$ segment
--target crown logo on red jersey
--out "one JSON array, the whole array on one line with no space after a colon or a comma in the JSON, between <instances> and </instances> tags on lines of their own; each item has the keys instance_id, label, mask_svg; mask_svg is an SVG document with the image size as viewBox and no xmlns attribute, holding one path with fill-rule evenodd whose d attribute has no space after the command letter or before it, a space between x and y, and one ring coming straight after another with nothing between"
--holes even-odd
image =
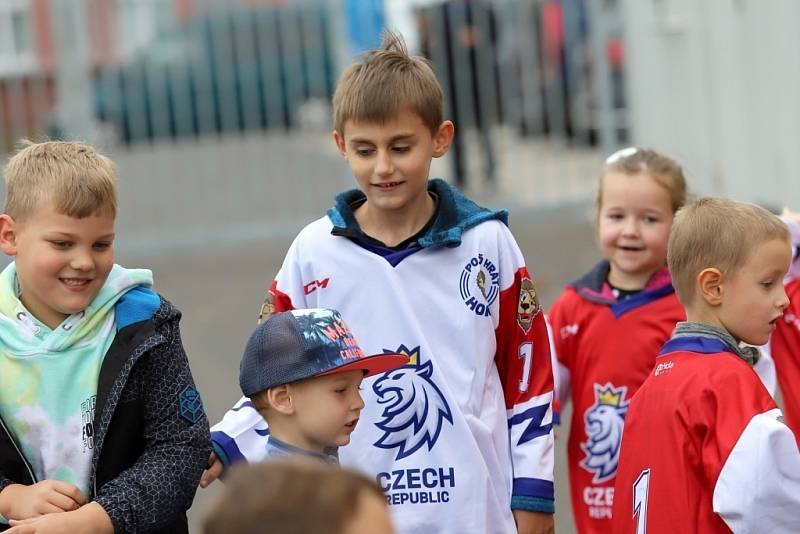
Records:
<instances>
[{"instance_id":1,"label":"crown logo on red jersey","mask_svg":"<svg viewBox=\"0 0 800 534\"><path fill-rule=\"evenodd\" d=\"M621 405L621 400L622 394L618 391L614 391L614 387L609 386L608 387L598 390L597 401L597 405L605 405L609 406L618 407Z\"/></svg>"}]
</instances>

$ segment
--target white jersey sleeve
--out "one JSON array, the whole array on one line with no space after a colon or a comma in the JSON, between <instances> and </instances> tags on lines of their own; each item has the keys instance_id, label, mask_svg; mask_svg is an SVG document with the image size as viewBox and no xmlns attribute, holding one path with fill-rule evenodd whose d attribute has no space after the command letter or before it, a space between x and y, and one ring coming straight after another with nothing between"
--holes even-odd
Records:
<instances>
[{"instance_id":1,"label":"white jersey sleeve","mask_svg":"<svg viewBox=\"0 0 800 534\"><path fill-rule=\"evenodd\" d=\"M770 395L774 397L777 386L777 377L775 363L771 354L770 346L769 342L766 344L758 347L760 356L754 367L755 372L759 377Z\"/></svg>"},{"instance_id":2,"label":"white jersey sleeve","mask_svg":"<svg viewBox=\"0 0 800 534\"><path fill-rule=\"evenodd\" d=\"M263 460L266 453L265 445L268 432L266 422L254 408L248 397L242 397L225 415L221 421L212 427L212 443L214 452L226 467L239 461L256 462Z\"/></svg>"},{"instance_id":3,"label":"white jersey sleeve","mask_svg":"<svg viewBox=\"0 0 800 534\"><path fill-rule=\"evenodd\" d=\"M503 276L498 319L496 326L497 351L495 357L505 398L510 436L513 475L512 508L552 512L554 448L553 431L553 379L551 346L547 327L532 280L524 264L521 252L508 229L503 226L501 237L505 242L500 248L503 252L500 272Z\"/></svg>"},{"instance_id":4,"label":"white jersey sleeve","mask_svg":"<svg viewBox=\"0 0 800 534\"><path fill-rule=\"evenodd\" d=\"M239 461L253 462L263 460L266 453L266 445L268 433L267 424L247 397L243 397L224 415L222 420L211 427L211 435L213 450L226 467ZM260 320L273 313L298 308L308 307L305 300L308 288L304 287L299 257L302 245L299 235L289 248L281 268L269 287L261 313ZM326 284L324 280L319 281L315 280L313 284Z\"/></svg>"},{"instance_id":5,"label":"white jersey sleeve","mask_svg":"<svg viewBox=\"0 0 800 534\"><path fill-rule=\"evenodd\" d=\"M793 433L779 418L782 414L778 408L752 417L731 451L721 471L714 489L713 500L714 511L719 514L731 530L736 533L748 533L765 532L787 534L800 532L800 455Z\"/></svg>"},{"instance_id":6,"label":"white jersey sleeve","mask_svg":"<svg viewBox=\"0 0 800 534\"><path fill-rule=\"evenodd\" d=\"M553 367L555 404L554 411L559 412L564 408L569 401L571 394L571 374L569 368L564 365L559 361L551 323L545 317L548 333L548 337L551 353L551 362ZM559 424L557 419L554 423Z\"/></svg>"}]
</instances>

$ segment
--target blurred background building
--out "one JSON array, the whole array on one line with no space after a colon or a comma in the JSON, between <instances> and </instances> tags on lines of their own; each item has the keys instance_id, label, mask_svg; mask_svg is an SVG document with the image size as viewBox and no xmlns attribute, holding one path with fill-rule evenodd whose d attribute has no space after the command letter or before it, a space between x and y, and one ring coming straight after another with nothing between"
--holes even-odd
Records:
<instances>
[{"instance_id":1,"label":"blurred background building","mask_svg":"<svg viewBox=\"0 0 800 534\"><path fill-rule=\"evenodd\" d=\"M485 204L511 208L511 221L548 306L565 282L584 271L595 260L591 207L604 154L629 144L652 146L677 157L685 166L693 193L722 195L800 209L800 123L800 2L791 0L0 0L0 164L21 138L69 138L93 142L119 164L121 197L117 248L124 263L154 267L159 288L185 311L184 337L212 422L237 398L236 375L241 348L255 319L264 290L294 234L331 204L333 194L355 184L331 141L330 98L341 69L362 51L377 46L384 26L402 33L411 51L429 58L445 90L446 115L455 121L459 142L443 160L434 162L433 173L452 181ZM559 532L571 532L562 461L559 465ZM191 514L195 525L213 488L200 493Z\"/></svg>"}]
</instances>

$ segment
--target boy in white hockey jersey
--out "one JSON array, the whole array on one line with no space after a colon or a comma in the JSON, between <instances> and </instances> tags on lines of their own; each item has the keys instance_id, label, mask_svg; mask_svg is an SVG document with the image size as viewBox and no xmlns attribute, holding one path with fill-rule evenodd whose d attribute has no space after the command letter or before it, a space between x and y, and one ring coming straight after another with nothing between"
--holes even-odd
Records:
<instances>
[{"instance_id":1,"label":"boy in white hockey jersey","mask_svg":"<svg viewBox=\"0 0 800 534\"><path fill-rule=\"evenodd\" d=\"M310 224L296 237L269 292L263 313L310 307L332 307L343 313L365 351L409 354L409 365L364 381L362 389L365 405L350 444L339 451L341 464L355 466L374 476L386 493L399 532L416 533L544 533L553 531L552 371L547 333L535 290L518 247L507 226L507 212L483 209L441 180L427 180L431 161L446 154L454 134L453 123L442 118L442 90L426 61L409 56L400 40L390 34L381 49L369 53L343 73L333 100L336 145L353 172L359 189L340 194L326 216ZM264 425L244 398L213 430L216 454L226 461L257 460L263 453ZM214 460L203 481L206 486L221 469Z\"/></svg>"},{"instance_id":2,"label":"boy in white hockey jersey","mask_svg":"<svg viewBox=\"0 0 800 534\"><path fill-rule=\"evenodd\" d=\"M738 532L800 533L800 457L794 436L753 368L759 352L751 346L766 343L789 303L783 284L792 256L788 230L781 220L756 205L706 197L678 211L668 243L668 262L677 295L687 312L687 322L680 322L656 359L654 369L631 400L626 419L615 486L612 531L619 534L645 532L649 534L681 532L709 533Z\"/></svg>"}]
</instances>

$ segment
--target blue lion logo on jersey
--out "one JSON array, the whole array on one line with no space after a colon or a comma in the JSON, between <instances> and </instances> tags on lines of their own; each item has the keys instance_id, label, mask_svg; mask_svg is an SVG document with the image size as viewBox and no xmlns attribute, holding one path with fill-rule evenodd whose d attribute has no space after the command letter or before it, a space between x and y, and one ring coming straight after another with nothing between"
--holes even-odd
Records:
<instances>
[{"instance_id":1,"label":"blue lion logo on jersey","mask_svg":"<svg viewBox=\"0 0 800 534\"><path fill-rule=\"evenodd\" d=\"M382 419L375 424L384 433L374 445L384 449L398 448L396 460L408 457L426 444L429 452L439 437L444 421L453 422L451 411L442 393L432 379L433 369L431 361L419 364L419 346L410 351L403 345L396 351L384 351L405 354L411 357L411 362L403 367L386 373L374 383L372 387L378 398L378 403L385 406L381 415Z\"/></svg>"},{"instance_id":2,"label":"blue lion logo on jersey","mask_svg":"<svg viewBox=\"0 0 800 534\"><path fill-rule=\"evenodd\" d=\"M628 403L625 399L627 387L616 388L607 382L604 386L594 384L595 404L587 410L584 417L587 441L580 445L586 456L580 465L588 471L594 473L593 483L597 483L605 481L615 476L617 469L625 415L627 411Z\"/></svg>"}]
</instances>

